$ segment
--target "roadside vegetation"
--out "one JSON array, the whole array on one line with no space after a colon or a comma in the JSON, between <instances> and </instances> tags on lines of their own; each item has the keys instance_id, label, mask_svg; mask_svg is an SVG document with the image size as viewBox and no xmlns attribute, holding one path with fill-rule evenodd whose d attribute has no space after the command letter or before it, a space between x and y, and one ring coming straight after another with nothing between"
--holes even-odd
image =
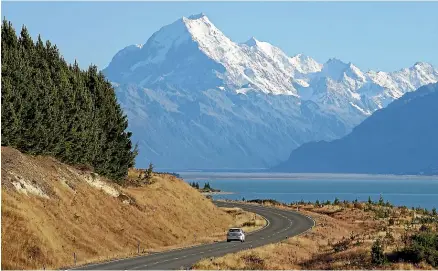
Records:
<instances>
[{"instance_id":1,"label":"roadside vegetation","mask_svg":"<svg viewBox=\"0 0 438 271\"><path fill-rule=\"evenodd\" d=\"M252 231L257 230L266 226L267 222L264 218L257 214L245 211L243 209L235 207L236 208L231 208L221 207L220 209L224 211L228 214L233 218L233 222L234 224L230 227L237 227L241 228L247 233L251 232Z\"/></svg>"},{"instance_id":2,"label":"roadside vegetation","mask_svg":"<svg viewBox=\"0 0 438 271\"><path fill-rule=\"evenodd\" d=\"M1 212L1 269L56 269L75 266L87 263L146 254L153 252L199 244L225 240L228 227L244 226L248 232L262 226L259 216L240 210L221 209L182 180L172 175L145 170L130 169L124 186L118 185L105 177L93 172L64 164L49 156L33 156L24 154L10 147L1 147L1 158L2 205ZM140 173L144 181L137 183Z\"/></svg>"},{"instance_id":3,"label":"roadside vegetation","mask_svg":"<svg viewBox=\"0 0 438 271\"><path fill-rule=\"evenodd\" d=\"M435 209L429 211L423 208L395 207L381 196L378 202L373 202L370 198L367 202L334 200L326 201L306 202L302 201L289 204L283 204L273 200L257 200L245 201L249 204L262 204L301 212L312 217L316 222L316 226L310 231L299 236L290 238L282 242L240 252L217 258L204 259L193 266L194 269L216 270L221 269L299 269L313 270L342 269L437 269L438 242L437 235L438 217Z\"/></svg>"}]
</instances>

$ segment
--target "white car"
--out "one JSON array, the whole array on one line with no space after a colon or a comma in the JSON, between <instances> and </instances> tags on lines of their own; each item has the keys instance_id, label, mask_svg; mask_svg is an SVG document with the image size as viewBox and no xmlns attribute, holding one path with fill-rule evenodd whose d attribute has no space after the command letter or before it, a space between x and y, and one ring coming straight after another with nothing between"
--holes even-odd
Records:
<instances>
[{"instance_id":1,"label":"white car","mask_svg":"<svg viewBox=\"0 0 438 271\"><path fill-rule=\"evenodd\" d=\"M245 235L244 231L240 228L230 228L227 234L227 242L234 241L232 240L237 241L244 242L245 240Z\"/></svg>"}]
</instances>

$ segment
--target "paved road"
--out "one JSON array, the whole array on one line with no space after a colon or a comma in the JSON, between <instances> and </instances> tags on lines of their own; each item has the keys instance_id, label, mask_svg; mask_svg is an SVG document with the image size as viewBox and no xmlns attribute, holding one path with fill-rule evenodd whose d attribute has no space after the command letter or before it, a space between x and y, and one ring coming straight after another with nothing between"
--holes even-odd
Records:
<instances>
[{"instance_id":1,"label":"paved road","mask_svg":"<svg viewBox=\"0 0 438 271\"><path fill-rule=\"evenodd\" d=\"M266 218L269 221L266 227L255 232L247 234L245 242L226 242L224 233L224 241L215 243L151 254L134 258L118 260L102 263L89 265L78 268L80 270L161 270L188 269L192 265L203 258L210 257L218 257L226 254L281 241L289 237L301 234L314 226L314 221L310 218L298 213L259 205L253 205L230 202L222 202L218 201L214 203L220 207L239 207L245 210L259 214Z\"/></svg>"}]
</instances>

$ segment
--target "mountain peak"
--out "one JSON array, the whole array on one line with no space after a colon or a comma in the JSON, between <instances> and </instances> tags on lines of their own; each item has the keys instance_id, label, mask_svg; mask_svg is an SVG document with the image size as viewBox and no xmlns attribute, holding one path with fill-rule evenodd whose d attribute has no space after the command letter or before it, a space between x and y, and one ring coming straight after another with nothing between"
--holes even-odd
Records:
<instances>
[{"instance_id":1,"label":"mountain peak","mask_svg":"<svg viewBox=\"0 0 438 271\"><path fill-rule=\"evenodd\" d=\"M308 56L301 53L300 53L296 55L292 57L291 56L291 61L295 67L300 72L304 74L317 72L321 71L323 65L319 63L312 58Z\"/></svg>"},{"instance_id":2,"label":"mountain peak","mask_svg":"<svg viewBox=\"0 0 438 271\"><path fill-rule=\"evenodd\" d=\"M348 65L348 64L344 62L337 58L333 58L335 57L331 58L323 65L340 65L344 66Z\"/></svg>"},{"instance_id":3,"label":"mountain peak","mask_svg":"<svg viewBox=\"0 0 438 271\"><path fill-rule=\"evenodd\" d=\"M421 69L425 68L428 69L433 68L433 67L430 63L424 62L416 62L413 66L412 68Z\"/></svg>"},{"instance_id":4,"label":"mountain peak","mask_svg":"<svg viewBox=\"0 0 438 271\"><path fill-rule=\"evenodd\" d=\"M245 44L251 47L254 46L256 46L259 41L254 37L252 37L243 44Z\"/></svg>"},{"instance_id":5,"label":"mountain peak","mask_svg":"<svg viewBox=\"0 0 438 271\"><path fill-rule=\"evenodd\" d=\"M201 13L197 14L191 15L187 18L191 20L196 20L200 19L204 17L208 17L203 13Z\"/></svg>"}]
</instances>

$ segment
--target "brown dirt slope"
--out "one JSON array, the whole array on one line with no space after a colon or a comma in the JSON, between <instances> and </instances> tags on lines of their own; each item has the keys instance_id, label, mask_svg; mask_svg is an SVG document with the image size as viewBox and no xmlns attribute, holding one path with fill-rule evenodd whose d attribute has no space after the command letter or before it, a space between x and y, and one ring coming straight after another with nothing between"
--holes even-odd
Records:
<instances>
[{"instance_id":1,"label":"brown dirt slope","mask_svg":"<svg viewBox=\"0 0 438 271\"><path fill-rule=\"evenodd\" d=\"M12 148L1 147L2 217L2 269L29 269L58 268L73 265L73 253L77 253L77 264L124 256L131 256L137 252L138 240L142 252L202 242L218 236L222 236L227 228L234 223L232 217L218 208L203 196L181 180L169 175L155 175L150 185L133 188L122 188L93 173L73 168L48 157L25 155Z\"/></svg>"}]
</instances>

